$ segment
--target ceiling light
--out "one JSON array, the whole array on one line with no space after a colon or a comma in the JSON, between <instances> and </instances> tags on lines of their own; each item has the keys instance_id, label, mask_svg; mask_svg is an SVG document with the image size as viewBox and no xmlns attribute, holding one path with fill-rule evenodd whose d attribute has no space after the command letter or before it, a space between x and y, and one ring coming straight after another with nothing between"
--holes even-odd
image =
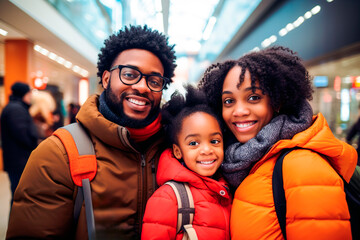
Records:
<instances>
[{"instance_id":1,"label":"ceiling light","mask_svg":"<svg viewBox=\"0 0 360 240\"><path fill-rule=\"evenodd\" d=\"M88 71L87 71L83 69L80 71L80 73L83 77L87 77L88 75Z\"/></svg>"},{"instance_id":2,"label":"ceiling light","mask_svg":"<svg viewBox=\"0 0 360 240\"><path fill-rule=\"evenodd\" d=\"M293 25L296 27L300 26L305 20L304 17L300 16L296 21L294 21Z\"/></svg>"},{"instance_id":3,"label":"ceiling light","mask_svg":"<svg viewBox=\"0 0 360 240\"><path fill-rule=\"evenodd\" d=\"M273 43L277 41L277 37L274 35L273 35L268 39L272 42L270 43Z\"/></svg>"},{"instance_id":4,"label":"ceiling light","mask_svg":"<svg viewBox=\"0 0 360 240\"><path fill-rule=\"evenodd\" d=\"M34 50L38 51L39 53L41 49L41 47L39 45L34 45Z\"/></svg>"},{"instance_id":5,"label":"ceiling light","mask_svg":"<svg viewBox=\"0 0 360 240\"><path fill-rule=\"evenodd\" d=\"M80 69L80 67L76 65L74 66L73 66L72 70L77 73L79 73Z\"/></svg>"},{"instance_id":6,"label":"ceiling light","mask_svg":"<svg viewBox=\"0 0 360 240\"><path fill-rule=\"evenodd\" d=\"M213 17L210 17L207 24L202 36L202 39L206 41L207 40L208 40L211 34L217 20L216 17L212 16Z\"/></svg>"},{"instance_id":7,"label":"ceiling light","mask_svg":"<svg viewBox=\"0 0 360 240\"><path fill-rule=\"evenodd\" d=\"M288 32L294 29L294 25L291 23L290 23L286 25L286 29Z\"/></svg>"},{"instance_id":8,"label":"ceiling light","mask_svg":"<svg viewBox=\"0 0 360 240\"><path fill-rule=\"evenodd\" d=\"M312 17L312 13L309 11L304 14L305 19L308 19Z\"/></svg>"},{"instance_id":9,"label":"ceiling light","mask_svg":"<svg viewBox=\"0 0 360 240\"><path fill-rule=\"evenodd\" d=\"M319 11L320 13L321 7L318 5L316 6L312 9L311 8L311 13L314 15L318 13Z\"/></svg>"},{"instance_id":10,"label":"ceiling light","mask_svg":"<svg viewBox=\"0 0 360 240\"><path fill-rule=\"evenodd\" d=\"M269 39L265 39L261 44L263 48L265 48L269 46L270 44L271 46L271 40Z\"/></svg>"},{"instance_id":11,"label":"ceiling light","mask_svg":"<svg viewBox=\"0 0 360 240\"><path fill-rule=\"evenodd\" d=\"M55 60L57 56L55 53L51 52L48 54L48 57L53 60Z\"/></svg>"},{"instance_id":12,"label":"ceiling light","mask_svg":"<svg viewBox=\"0 0 360 240\"><path fill-rule=\"evenodd\" d=\"M279 31L279 35L283 37L284 36L289 32L285 29L287 28L283 28Z\"/></svg>"},{"instance_id":13,"label":"ceiling light","mask_svg":"<svg viewBox=\"0 0 360 240\"><path fill-rule=\"evenodd\" d=\"M70 61L65 61L63 65L67 68L71 68L72 64Z\"/></svg>"},{"instance_id":14,"label":"ceiling light","mask_svg":"<svg viewBox=\"0 0 360 240\"><path fill-rule=\"evenodd\" d=\"M60 64L63 64L65 61L65 59L61 57L57 57L56 61Z\"/></svg>"},{"instance_id":15,"label":"ceiling light","mask_svg":"<svg viewBox=\"0 0 360 240\"><path fill-rule=\"evenodd\" d=\"M7 36L8 32L3 29L0 28L0 34L4 36Z\"/></svg>"},{"instance_id":16,"label":"ceiling light","mask_svg":"<svg viewBox=\"0 0 360 240\"><path fill-rule=\"evenodd\" d=\"M46 56L50 53L49 52L47 49L41 48L39 52L44 55Z\"/></svg>"}]
</instances>

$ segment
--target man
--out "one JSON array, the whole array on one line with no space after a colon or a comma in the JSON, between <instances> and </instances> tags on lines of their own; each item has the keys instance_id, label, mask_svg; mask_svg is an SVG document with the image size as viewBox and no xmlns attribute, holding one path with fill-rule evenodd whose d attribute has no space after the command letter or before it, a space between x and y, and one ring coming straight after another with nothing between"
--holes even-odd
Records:
<instances>
[{"instance_id":1,"label":"man","mask_svg":"<svg viewBox=\"0 0 360 240\"><path fill-rule=\"evenodd\" d=\"M173 46L169 46L165 36L146 27L131 26L109 37L99 55L98 66L98 75L104 90L100 96L91 96L80 109L77 115L77 119L89 134L93 143L97 159L97 173L91 183L96 233L97 239L136 239L140 237L141 225L146 202L155 189L155 175L159 156L163 149L163 133L161 129L159 111L163 88L170 82L176 66ZM66 239L87 239L85 211L82 207L78 222L73 219L74 201L77 191L70 175L67 155L63 145L57 137L51 136L41 143L31 155L16 192L8 227L7 238Z\"/></svg>"},{"instance_id":2,"label":"man","mask_svg":"<svg viewBox=\"0 0 360 240\"><path fill-rule=\"evenodd\" d=\"M29 111L32 95L29 85L21 82L15 82L11 88L12 94L9 98L9 102L2 111L1 118L1 134L3 153L4 169L8 174L10 179L12 195L13 194L18 184L21 175L31 152L36 148L38 141L38 137L37 130Z\"/></svg>"}]
</instances>

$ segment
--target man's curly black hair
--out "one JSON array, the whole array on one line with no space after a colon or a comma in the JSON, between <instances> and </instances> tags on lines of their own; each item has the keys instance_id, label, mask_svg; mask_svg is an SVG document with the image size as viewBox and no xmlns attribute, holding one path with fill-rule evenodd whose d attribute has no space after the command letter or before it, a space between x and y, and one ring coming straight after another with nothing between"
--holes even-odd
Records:
<instances>
[{"instance_id":1,"label":"man's curly black hair","mask_svg":"<svg viewBox=\"0 0 360 240\"><path fill-rule=\"evenodd\" d=\"M205 72L203 77L198 85L200 89L204 89L208 98L210 105L214 108L215 112L221 116L222 108L222 91L224 80L229 70L236 66L240 66L242 71L239 77L239 86L244 80L245 69L249 71L251 76L251 85L255 93L255 83L258 82L259 86L263 93L269 96L273 109L280 113L290 115L297 112L297 108L303 100L311 100L313 91L312 87L311 78L298 55L288 48L280 46L275 46L258 51L251 52L241 57L237 60L229 60L224 62L211 65Z\"/></svg>"},{"instance_id":2,"label":"man's curly black hair","mask_svg":"<svg viewBox=\"0 0 360 240\"><path fill-rule=\"evenodd\" d=\"M125 28L112 35L104 41L104 47L101 48L98 57L97 65L98 69L97 75L100 79L99 83L102 84L102 75L105 70L110 70L114 60L123 51L129 49L143 49L151 52L159 58L164 68L164 77L171 79L174 75L174 71L176 66L175 62L176 58L173 44L171 47L168 43L168 38L156 30L153 30L146 25L144 26L125 26Z\"/></svg>"},{"instance_id":3,"label":"man's curly black hair","mask_svg":"<svg viewBox=\"0 0 360 240\"><path fill-rule=\"evenodd\" d=\"M185 86L186 92L185 98L179 91L175 91L171 96L171 98L162 108L162 123L166 133L168 140L169 148L174 144L178 144L177 136L181 130L183 119L197 112L203 112L208 114L214 117L218 121L221 129L221 122L219 118L213 111L209 105L208 106L207 98L204 92L198 89L191 85Z\"/></svg>"}]
</instances>

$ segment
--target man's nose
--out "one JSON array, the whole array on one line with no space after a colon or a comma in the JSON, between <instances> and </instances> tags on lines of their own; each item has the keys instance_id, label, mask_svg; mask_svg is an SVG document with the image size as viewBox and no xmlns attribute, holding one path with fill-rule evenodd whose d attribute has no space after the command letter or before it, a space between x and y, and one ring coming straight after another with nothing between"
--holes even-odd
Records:
<instances>
[{"instance_id":1,"label":"man's nose","mask_svg":"<svg viewBox=\"0 0 360 240\"><path fill-rule=\"evenodd\" d=\"M135 89L141 93L148 92L150 92L151 91L147 85L146 79L143 75L139 82L133 85L132 86L133 89Z\"/></svg>"}]
</instances>

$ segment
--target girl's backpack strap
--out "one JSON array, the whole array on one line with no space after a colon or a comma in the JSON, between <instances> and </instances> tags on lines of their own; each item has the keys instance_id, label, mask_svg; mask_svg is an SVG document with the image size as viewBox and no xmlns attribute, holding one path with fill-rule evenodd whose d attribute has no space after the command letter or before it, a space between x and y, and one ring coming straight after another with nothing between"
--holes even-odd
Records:
<instances>
[{"instance_id":1,"label":"girl's backpack strap","mask_svg":"<svg viewBox=\"0 0 360 240\"><path fill-rule=\"evenodd\" d=\"M193 197L189 187L188 183L179 182L173 181L169 181L164 184L171 186L176 196L178 205L177 234L182 230L184 230L183 240L187 239L194 240L198 240L197 235L195 230L192 224L195 212L194 203Z\"/></svg>"}]
</instances>

